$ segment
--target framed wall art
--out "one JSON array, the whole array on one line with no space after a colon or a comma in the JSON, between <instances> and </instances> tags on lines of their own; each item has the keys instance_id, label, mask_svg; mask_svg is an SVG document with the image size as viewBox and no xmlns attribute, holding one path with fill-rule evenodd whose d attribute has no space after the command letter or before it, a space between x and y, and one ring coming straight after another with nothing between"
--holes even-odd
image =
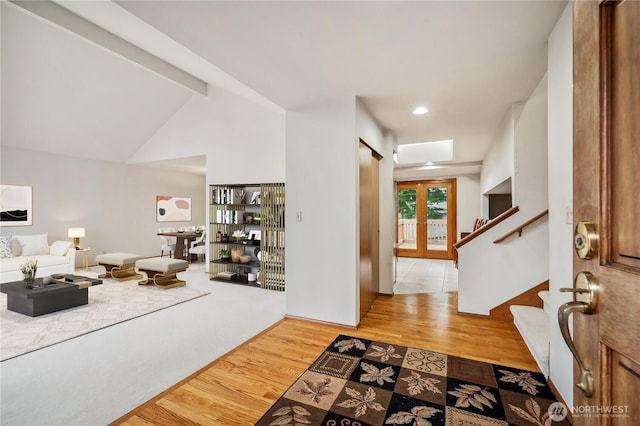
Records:
<instances>
[{"instance_id":1,"label":"framed wall art","mask_svg":"<svg viewBox=\"0 0 640 426\"><path fill-rule=\"evenodd\" d=\"M192 221L192 205L191 198L186 197L164 196L156 196L156 218L157 222L167 222L188 221Z\"/></svg>"},{"instance_id":2,"label":"framed wall art","mask_svg":"<svg viewBox=\"0 0 640 426\"><path fill-rule=\"evenodd\" d=\"M0 226L29 226L33 224L32 190L32 186L0 185Z\"/></svg>"}]
</instances>

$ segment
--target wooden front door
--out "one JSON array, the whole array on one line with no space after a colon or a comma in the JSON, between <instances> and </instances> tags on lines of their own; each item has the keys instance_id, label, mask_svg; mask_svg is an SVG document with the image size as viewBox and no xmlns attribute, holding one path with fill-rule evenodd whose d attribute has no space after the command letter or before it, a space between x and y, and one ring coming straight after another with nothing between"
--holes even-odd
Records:
<instances>
[{"instance_id":1,"label":"wooden front door","mask_svg":"<svg viewBox=\"0 0 640 426\"><path fill-rule=\"evenodd\" d=\"M574 418L576 424L638 425L640 421L640 224L640 78L640 1L613 2L580 1L573 3L574 11L574 223L589 221L595 223L598 236L598 248L591 260L574 256L574 274L584 271L592 273L599 301L592 315L573 314L574 339L577 353L594 378L593 396L589 397L579 389L574 388ZM574 383L579 381L578 366L574 362Z\"/></svg>"},{"instance_id":2,"label":"wooden front door","mask_svg":"<svg viewBox=\"0 0 640 426\"><path fill-rule=\"evenodd\" d=\"M431 180L398 182L396 191L397 217L397 256L442 259L453 259L453 245L456 233L456 179L443 179L439 180Z\"/></svg>"}]
</instances>

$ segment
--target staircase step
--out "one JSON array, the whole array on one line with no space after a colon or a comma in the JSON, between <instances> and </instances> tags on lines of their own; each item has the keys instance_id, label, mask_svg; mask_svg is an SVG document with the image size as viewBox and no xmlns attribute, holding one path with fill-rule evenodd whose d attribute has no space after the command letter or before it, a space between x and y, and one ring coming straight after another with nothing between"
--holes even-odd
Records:
<instances>
[{"instance_id":1,"label":"staircase step","mask_svg":"<svg viewBox=\"0 0 640 426\"><path fill-rule=\"evenodd\" d=\"M543 302L543 308L548 315L550 315L549 298L549 290L544 290L546 291L542 291L538 292L538 295Z\"/></svg>"},{"instance_id":2,"label":"staircase step","mask_svg":"<svg viewBox=\"0 0 640 426\"><path fill-rule=\"evenodd\" d=\"M528 348L543 373L548 377L549 373L549 354L550 328L549 315L544 309L535 307L527 306L514 305L509 307L514 319L514 324L520 333Z\"/></svg>"}]
</instances>

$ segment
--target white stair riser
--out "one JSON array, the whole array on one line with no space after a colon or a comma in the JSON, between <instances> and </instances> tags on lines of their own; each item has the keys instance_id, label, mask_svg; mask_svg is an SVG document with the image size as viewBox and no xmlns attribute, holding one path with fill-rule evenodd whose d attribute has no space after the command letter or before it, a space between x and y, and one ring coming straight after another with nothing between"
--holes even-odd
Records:
<instances>
[{"instance_id":1,"label":"white stair riser","mask_svg":"<svg viewBox=\"0 0 640 426\"><path fill-rule=\"evenodd\" d=\"M513 305L510 310L514 318L514 323L524 340L529 350L543 373L548 377L549 371L549 352L550 330L549 316L544 309L528 306L523 306Z\"/></svg>"}]
</instances>

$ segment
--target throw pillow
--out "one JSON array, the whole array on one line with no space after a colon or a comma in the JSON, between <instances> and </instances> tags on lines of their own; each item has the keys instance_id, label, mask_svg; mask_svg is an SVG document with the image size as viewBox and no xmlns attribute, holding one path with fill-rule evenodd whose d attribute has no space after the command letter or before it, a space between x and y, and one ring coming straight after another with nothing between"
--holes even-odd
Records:
<instances>
[{"instance_id":1,"label":"throw pillow","mask_svg":"<svg viewBox=\"0 0 640 426\"><path fill-rule=\"evenodd\" d=\"M11 250L11 237L9 236L1 236L0 239L0 258L9 258L13 257L13 254Z\"/></svg>"},{"instance_id":2,"label":"throw pillow","mask_svg":"<svg viewBox=\"0 0 640 426\"><path fill-rule=\"evenodd\" d=\"M45 233L46 234L34 235L20 235L13 237L20 243L22 250L22 256L29 256L36 255L49 254L49 250L47 238L49 236Z\"/></svg>"},{"instance_id":3,"label":"throw pillow","mask_svg":"<svg viewBox=\"0 0 640 426\"><path fill-rule=\"evenodd\" d=\"M69 250L72 246L72 243L68 241L56 241L50 246L49 253L52 255L65 256Z\"/></svg>"},{"instance_id":4,"label":"throw pillow","mask_svg":"<svg viewBox=\"0 0 640 426\"><path fill-rule=\"evenodd\" d=\"M14 238L16 237L12 237L10 243L10 247L14 258L15 257L20 257L22 253L22 249L20 243Z\"/></svg>"}]
</instances>

